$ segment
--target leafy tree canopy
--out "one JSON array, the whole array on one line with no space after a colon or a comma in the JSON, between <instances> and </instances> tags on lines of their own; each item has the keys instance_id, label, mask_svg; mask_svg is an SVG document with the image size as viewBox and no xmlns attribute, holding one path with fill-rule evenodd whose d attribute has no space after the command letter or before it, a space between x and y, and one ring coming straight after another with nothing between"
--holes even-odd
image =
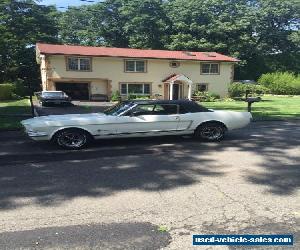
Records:
<instances>
[{"instance_id":1,"label":"leafy tree canopy","mask_svg":"<svg viewBox=\"0 0 300 250\"><path fill-rule=\"evenodd\" d=\"M24 1L8 0L0 1L0 52L0 82L9 81L14 81L20 78L24 80L27 85L29 81L33 84L39 84L39 77L38 68L35 62L35 45L37 41L52 42L56 42L57 40L56 9L53 7L48 7L37 5L34 1L28 0Z\"/></svg>"},{"instance_id":2,"label":"leafy tree canopy","mask_svg":"<svg viewBox=\"0 0 300 250\"><path fill-rule=\"evenodd\" d=\"M237 69L236 79L257 79L262 73L277 71L292 71L296 73L300 73L300 0L152 0L106 0L95 4L68 8L65 12L57 11L54 6L43 6L32 0L1 0L0 5L0 82L12 80L20 78L39 84L39 71L35 61L35 43L39 41L53 43L79 44L84 45L180 50L207 51L214 51L237 57L242 60Z\"/></svg>"}]
</instances>

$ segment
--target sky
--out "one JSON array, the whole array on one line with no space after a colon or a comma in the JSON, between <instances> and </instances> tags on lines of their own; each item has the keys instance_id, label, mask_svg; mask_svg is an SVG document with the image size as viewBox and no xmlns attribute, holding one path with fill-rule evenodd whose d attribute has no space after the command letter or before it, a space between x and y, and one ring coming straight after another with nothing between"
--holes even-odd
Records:
<instances>
[{"instance_id":1,"label":"sky","mask_svg":"<svg viewBox=\"0 0 300 250\"><path fill-rule=\"evenodd\" d=\"M49 5L56 5L58 7L78 6L83 5L96 3L101 1L99 0L66 0L43 0L38 4Z\"/></svg>"}]
</instances>

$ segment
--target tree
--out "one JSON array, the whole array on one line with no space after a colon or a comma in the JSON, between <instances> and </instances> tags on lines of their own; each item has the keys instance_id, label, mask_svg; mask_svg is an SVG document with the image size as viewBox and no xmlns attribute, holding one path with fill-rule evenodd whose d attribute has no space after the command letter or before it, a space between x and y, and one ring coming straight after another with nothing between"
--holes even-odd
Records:
<instances>
[{"instance_id":1,"label":"tree","mask_svg":"<svg viewBox=\"0 0 300 250\"><path fill-rule=\"evenodd\" d=\"M66 12L62 13L59 19L59 35L62 43L71 44L86 45L101 46L99 45L121 47L128 47L128 39L125 33L124 26L127 18L122 15L121 10L124 1L118 0L107 0L107 1L87 6L81 6L74 8L69 8Z\"/></svg>"},{"instance_id":2,"label":"tree","mask_svg":"<svg viewBox=\"0 0 300 250\"><path fill-rule=\"evenodd\" d=\"M108 0L100 3L88 6L81 6L77 8L71 8L61 15L59 24L60 28L60 35L62 42L71 44L94 45L102 45L118 47L152 48L163 48L166 43L167 32L168 28L168 20L164 11L161 0L136 0L132 1L126 0Z\"/></svg>"},{"instance_id":3,"label":"tree","mask_svg":"<svg viewBox=\"0 0 300 250\"><path fill-rule=\"evenodd\" d=\"M96 4L69 8L66 12L58 12L55 8L38 5L32 0L5 0L0 3L0 82L7 81L15 81L18 77L38 85L40 75L35 59L35 42L40 41L54 43L79 44L83 45L180 50L209 51L214 51L237 57L241 60L236 72L236 78L243 79L255 79L263 73L281 70L286 71L300 72L300 4L299 0L168 0L105 0Z\"/></svg>"},{"instance_id":4,"label":"tree","mask_svg":"<svg viewBox=\"0 0 300 250\"><path fill-rule=\"evenodd\" d=\"M65 44L73 44L95 46L100 45L104 45L103 40L101 29L101 25L103 18L103 9L101 4L99 5L93 5L93 8L86 6L73 7L68 9L67 11L61 13L59 17L59 33L60 41Z\"/></svg>"},{"instance_id":5,"label":"tree","mask_svg":"<svg viewBox=\"0 0 300 250\"><path fill-rule=\"evenodd\" d=\"M299 71L299 49L299 14L300 12L298 0L284 0L280 1L272 0L193 0L189 1L181 0L172 0L167 6L167 12L173 24L173 29L170 42L167 46L170 49L192 50L203 51L215 51L237 57L243 61L238 68L237 73L237 78L256 78L263 73L280 69L285 70ZM293 59L293 63L288 63L287 58Z\"/></svg>"},{"instance_id":6,"label":"tree","mask_svg":"<svg viewBox=\"0 0 300 250\"><path fill-rule=\"evenodd\" d=\"M168 33L171 23L167 16L163 7L163 1L159 0L134 0L132 1L126 1L121 10L122 15L127 18L124 28L129 39L129 47L138 48L142 48L161 49L165 47L169 33Z\"/></svg>"},{"instance_id":7,"label":"tree","mask_svg":"<svg viewBox=\"0 0 300 250\"><path fill-rule=\"evenodd\" d=\"M23 79L25 84L31 83L33 85L38 86L39 82L39 72L38 67L35 61L35 45L37 41L48 42L57 42L57 29L55 19L56 11L54 7L47 7L38 5L33 1L29 0L23 1L9 0L5 0L0 3L0 30L1 34L0 39L0 82L9 81L15 81L18 79Z\"/></svg>"},{"instance_id":8,"label":"tree","mask_svg":"<svg viewBox=\"0 0 300 250\"><path fill-rule=\"evenodd\" d=\"M246 53L243 57L248 63L238 69L238 74L243 77L252 78L257 78L262 74L267 72L284 71L292 71L300 74L300 45L299 41L300 15L300 2L297 0L284 0L280 1L272 0L258 0L253 2L253 11L255 14L255 18L252 23L253 31L252 37L254 37L255 45L250 53Z\"/></svg>"}]
</instances>

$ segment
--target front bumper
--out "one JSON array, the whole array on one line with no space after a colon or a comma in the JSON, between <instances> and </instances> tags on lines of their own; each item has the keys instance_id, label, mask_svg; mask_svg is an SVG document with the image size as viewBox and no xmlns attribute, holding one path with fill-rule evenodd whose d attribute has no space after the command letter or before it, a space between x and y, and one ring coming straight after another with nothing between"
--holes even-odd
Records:
<instances>
[{"instance_id":1,"label":"front bumper","mask_svg":"<svg viewBox=\"0 0 300 250\"><path fill-rule=\"evenodd\" d=\"M40 102L46 104L66 104L71 103L71 100L65 99L41 99Z\"/></svg>"},{"instance_id":2,"label":"front bumper","mask_svg":"<svg viewBox=\"0 0 300 250\"><path fill-rule=\"evenodd\" d=\"M26 126L23 125L23 133L30 137L31 139L36 140L48 140L48 133L44 132L36 131L30 130L32 129L27 129Z\"/></svg>"}]
</instances>

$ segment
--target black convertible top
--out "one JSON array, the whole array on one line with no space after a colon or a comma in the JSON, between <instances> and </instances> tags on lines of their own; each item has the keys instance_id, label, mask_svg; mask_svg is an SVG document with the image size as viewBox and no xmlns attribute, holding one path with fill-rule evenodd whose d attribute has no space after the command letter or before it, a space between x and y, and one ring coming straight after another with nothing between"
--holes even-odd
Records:
<instances>
[{"instance_id":1,"label":"black convertible top","mask_svg":"<svg viewBox=\"0 0 300 250\"><path fill-rule=\"evenodd\" d=\"M208 112L210 111L206 108L193 101L181 99L182 100L132 100L124 101L125 103L140 104L174 104L178 105L187 112L192 112L190 113L199 112Z\"/></svg>"}]
</instances>

